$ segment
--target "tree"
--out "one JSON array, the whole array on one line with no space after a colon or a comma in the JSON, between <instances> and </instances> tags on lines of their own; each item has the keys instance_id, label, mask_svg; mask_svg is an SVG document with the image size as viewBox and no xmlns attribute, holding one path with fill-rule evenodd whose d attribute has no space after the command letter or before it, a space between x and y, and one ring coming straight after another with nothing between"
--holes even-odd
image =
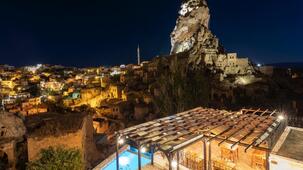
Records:
<instances>
[{"instance_id":1,"label":"tree","mask_svg":"<svg viewBox=\"0 0 303 170\"><path fill-rule=\"evenodd\" d=\"M50 147L46 149L41 150L40 154L40 158L38 160L30 162L27 166L27 170L65 170L70 169L75 170L79 170L83 169L83 166L80 151L76 149L65 149L61 147L56 148Z\"/></svg>"},{"instance_id":2,"label":"tree","mask_svg":"<svg viewBox=\"0 0 303 170\"><path fill-rule=\"evenodd\" d=\"M155 96L155 102L161 113L166 115L169 114L174 114L189 109L200 106L207 106L209 101L209 86L210 82L208 77L205 71L202 67L198 68L198 67L194 68L186 64L182 60L178 60L177 56L173 57L170 64L168 69L161 69L161 75L157 78L156 83L157 88L158 92L158 96Z\"/></svg>"}]
</instances>

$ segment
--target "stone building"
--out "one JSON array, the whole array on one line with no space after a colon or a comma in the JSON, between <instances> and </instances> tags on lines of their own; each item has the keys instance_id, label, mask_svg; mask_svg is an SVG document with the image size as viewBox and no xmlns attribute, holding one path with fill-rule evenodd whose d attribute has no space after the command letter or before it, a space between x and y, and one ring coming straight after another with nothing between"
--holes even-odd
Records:
<instances>
[{"instance_id":1,"label":"stone building","mask_svg":"<svg viewBox=\"0 0 303 170\"><path fill-rule=\"evenodd\" d=\"M110 100L102 101L101 106L98 111L104 115L110 116L110 117L118 119L123 119L130 111L128 110L130 110L129 106L129 102L118 99L112 99Z\"/></svg>"},{"instance_id":2,"label":"stone building","mask_svg":"<svg viewBox=\"0 0 303 170\"><path fill-rule=\"evenodd\" d=\"M23 141L26 130L22 119L16 115L12 113L8 113L4 112L6 113L0 113L0 159L3 165L2 164L2 168L0 164L0 170L1 168L13 170L16 169L16 164L18 160L17 157L17 149L16 144L22 141Z\"/></svg>"},{"instance_id":3,"label":"stone building","mask_svg":"<svg viewBox=\"0 0 303 170\"><path fill-rule=\"evenodd\" d=\"M41 81L40 84L41 88L44 89L48 89L54 91L61 91L63 89L64 85L64 84L63 82L59 82L59 81L54 80L52 81L47 82Z\"/></svg>"},{"instance_id":4,"label":"stone building","mask_svg":"<svg viewBox=\"0 0 303 170\"><path fill-rule=\"evenodd\" d=\"M103 134L104 133L110 128L109 121L102 119L96 119L95 121L94 119L93 125L95 132L95 133L99 134Z\"/></svg>"},{"instance_id":5,"label":"stone building","mask_svg":"<svg viewBox=\"0 0 303 170\"><path fill-rule=\"evenodd\" d=\"M110 85L108 91L108 96L109 94L111 98L121 98L122 96L122 90L120 86L116 85Z\"/></svg>"},{"instance_id":6,"label":"stone building","mask_svg":"<svg viewBox=\"0 0 303 170\"><path fill-rule=\"evenodd\" d=\"M26 124L28 131L27 139L28 147L28 158L30 162L39 158L39 154L42 149L46 149L50 147L60 147L77 149L81 152L82 158L86 168L90 167L91 162L94 162L97 157L95 145L93 139L93 133L94 133L92 116L84 113L70 113L66 114L52 113L43 113L45 114L35 115L27 117Z\"/></svg>"},{"instance_id":7,"label":"stone building","mask_svg":"<svg viewBox=\"0 0 303 170\"><path fill-rule=\"evenodd\" d=\"M0 83L1 87L6 88L13 89L16 85L14 81L12 80L4 80L0 81Z\"/></svg>"},{"instance_id":8,"label":"stone building","mask_svg":"<svg viewBox=\"0 0 303 170\"><path fill-rule=\"evenodd\" d=\"M88 88L84 89L81 89L81 95L80 93L81 98L83 101L88 100L97 96L100 95L101 91L100 89L96 88Z\"/></svg>"},{"instance_id":9,"label":"stone building","mask_svg":"<svg viewBox=\"0 0 303 170\"><path fill-rule=\"evenodd\" d=\"M205 58L205 63L208 65L214 65L215 67L216 68L223 71L225 75L241 75L252 74L253 70L253 69L250 65L249 59L247 58L239 58L237 57L237 53L229 53L225 54L221 54L216 58L209 59L211 58Z\"/></svg>"}]
</instances>

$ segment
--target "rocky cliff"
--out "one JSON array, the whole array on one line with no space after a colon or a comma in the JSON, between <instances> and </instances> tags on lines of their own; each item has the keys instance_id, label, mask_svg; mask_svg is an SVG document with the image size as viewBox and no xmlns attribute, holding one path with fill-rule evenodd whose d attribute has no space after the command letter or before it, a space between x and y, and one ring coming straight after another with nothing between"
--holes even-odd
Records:
<instances>
[{"instance_id":1,"label":"rocky cliff","mask_svg":"<svg viewBox=\"0 0 303 170\"><path fill-rule=\"evenodd\" d=\"M219 70L219 72L222 72L221 79L229 75L250 75L254 73L254 69L248 58L238 58L236 53L227 54L219 44L219 40L211 31L209 27L210 17L210 11L206 0L183 0L175 28L171 34L171 54L176 54L184 52L188 52L188 60L189 64L198 65L203 65L207 67L212 70Z\"/></svg>"},{"instance_id":2,"label":"rocky cliff","mask_svg":"<svg viewBox=\"0 0 303 170\"><path fill-rule=\"evenodd\" d=\"M171 35L171 42L172 46L171 53L178 53L190 50L194 50L197 54L199 52L203 52L208 49L212 49L216 50L219 46L219 41L212 33L209 29L210 14L208 6L206 0L184 0L181 6L181 10L179 12L179 16L177 20L175 28Z\"/></svg>"}]
</instances>

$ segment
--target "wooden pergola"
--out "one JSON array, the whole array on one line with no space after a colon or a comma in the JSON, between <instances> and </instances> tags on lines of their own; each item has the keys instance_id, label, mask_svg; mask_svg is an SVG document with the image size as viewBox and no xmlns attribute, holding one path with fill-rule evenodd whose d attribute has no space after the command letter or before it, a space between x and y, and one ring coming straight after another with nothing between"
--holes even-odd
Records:
<instances>
[{"instance_id":1,"label":"wooden pergola","mask_svg":"<svg viewBox=\"0 0 303 170\"><path fill-rule=\"evenodd\" d=\"M169 164L169 169L172 169L172 160L175 155L177 156L177 164L179 164L179 151L192 144L198 141L203 141L204 157L204 169L207 169L206 153L207 147L212 140L218 140L220 145L224 143L228 143L231 144L231 149L236 146L239 145L246 147L245 151L251 148L262 150L269 152L273 143L273 134L279 132L285 127L280 125L283 124L283 115L275 111L245 109L235 112L231 112L223 110L219 110L199 107L194 109L163 118L148 122L122 130L117 132L117 150L116 155L117 159L117 169L119 169L119 147L123 146L126 143L137 148L138 148L138 169L141 170L141 149L143 148L148 150L152 153L151 164L153 164L153 153L157 151L162 151L167 157ZM209 154L211 153L209 146Z\"/></svg>"}]
</instances>

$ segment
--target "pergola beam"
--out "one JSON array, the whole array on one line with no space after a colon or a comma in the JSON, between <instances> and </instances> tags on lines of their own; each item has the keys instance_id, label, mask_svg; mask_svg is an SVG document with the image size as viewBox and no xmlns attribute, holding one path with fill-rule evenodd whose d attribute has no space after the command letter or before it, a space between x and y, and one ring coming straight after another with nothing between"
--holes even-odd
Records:
<instances>
[{"instance_id":1,"label":"pergola beam","mask_svg":"<svg viewBox=\"0 0 303 170\"><path fill-rule=\"evenodd\" d=\"M170 152L174 152L181 149L194 143L200 140L204 137L204 135L200 135L196 137L181 144L174 147L170 150Z\"/></svg>"},{"instance_id":2,"label":"pergola beam","mask_svg":"<svg viewBox=\"0 0 303 170\"><path fill-rule=\"evenodd\" d=\"M256 146L251 147L253 148L264 151L268 151L269 149L264 147ZM247 147L249 146L249 144L241 142L237 144L240 146ZM227 140L224 142L231 144L232 144L236 141L231 140ZM225 138L223 138L218 137L213 140L217 140L220 141L224 139Z\"/></svg>"},{"instance_id":3,"label":"pergola beam","mask_svg":"<svg viewBox=\"0 0 303 170\"><path fill-rule=\"evenodd\" d=\"M236 134L242 131L240 130L245 127L246 126L247 126L245 123L244 125L235 130L235 132L234 132L227 137L225 138L227 139L225 139L219 143L219 146L227 140L229 139ZM240 122L241 121L237 122L238 123L233 126L237 126ZM252 118L252 116L251 116L247 118Z\"/></svg>"},{"instance_id":4,"label":"pergola beam","mask_svg":"<svg viewBox=\"0 0 303 170\"><path fill-rule=\"evenodd\" d=\"M206 122L205 120L205 124L207 121L208 124L203 126L203 127L200 128L204 128L208 126L213 123L215 123L215 121L210 122L207 120ZM223 125L219 125L215 127L206 131L207 132L211 130L216 128L217 127L221 126ZM228 116L230 115L226 116L226 117L230 117ZM170 142L169 140L168 142ZM227 122L227 121L226 120L226 122ZM165 141L165 143L166 143L166 142Z\"/></svg>"},{"instance_id":5,"label":"pergola beam","mask_svg":"<svg viewBox=\"0 0 303 170\"><path fill-rule=\"evenodd\" d=\"M180 125L176 126L176 124L169 123L170 125L166 127L166 130L163 130L160 132L164 133L170 131L169 128L176 127L185 128ZM137 137L139 138L143 138L149 134L157 131L158 129L155 130L152 124L148 129L152 128L152 130L150 130L148 134L141 136ZM184 124L188 123L189 122L185 122L187 120L191 121L193 120L189 118L191 117L184 117L180 120L184 120L184 121L183 125ZM154 122L156 123L160 123L161 120L162 122L161 118L160 120ZM175 118L182 118L177 116L176 116ZM206 117L207 116L203 116L202 119ZM191 125L188 125L189 128ZM135 131L136 132L131 132L133 133L137 132ZM204 113L206 112L201 112ZM159 128L162 129L164 128ZM133 135L135 135L134 133ZM156 134L155 136L157 136Z\"/></svg>"},{"instance_id":6,"label":"pergola beam","mask_svg":"<svg viewBox=\"0 0 303 170\"><path fill-rule=\"evenodd\" d=\"M216 117L219 115L214 115L216 116L212 116L212 117L202 121L197 124L199 125L196 125L196 126L200 125L198 126L204 125L203 128L210 125L210 124L216 122L214 121L209 121ZM184 135L179 135L178 138L185 136L190 133L191 133L190 130L191 132L190 127L191 129L193 125L192 124L188 124L186 127L178 126L179 128L183 130L187 131L189 132ZM142 144L148 143L149 140L152 140L150 139L145 139ZM166 136L171 136L171 134L165 134L167 135L162 135L161 138L168 137ZM170 141L164 141L160 144L164 144L169 142L172 140L173 140L175 139L171 139ZM169 133L171 131L161 131L161 134L165 133ZM159 136L159 134L157 135L153 135L152 137L148 136L150 138L157 136ZM208 123L206 126L205 123ZM137 138L136 140L138 140ZM175 138L176 140L176 137Z\"/></svg>"},{"instance_id":7,"label":"pergola beam","mask_svg":"<svg viewBox=\"0 0 303 170\"><path fill-rule=\"evenodd\" d=\"M210 139L208 140L211 141L216 138L216 137L221 136L227 132L234 128L235 124L236 125L241 121L248 117L247 115L244 115L241 119L237 121L237 123L230 126L228 128L216 135Z\"/></svg>"},{"instance_id":8,"label":"pergola beam","mask_svg":"<svg viewBox=\"0 0 303 170\"><path fill-rule=\"evenodd\" d=\"M273 111L272 114L271 114L266 117L265 117L260 121L257 123L256 124L249 132L250 133L248 133L236 142L233 144L232 144L231 148L232 148L242 141L243 140L244 140L248 137L253 133L254 133L255 129L257 128L263 123L271 116L273 115L274 112L275 114L275 111ZM261 116L268 111L267 109L266 111L264 111L261 115Z\"/></svg>"},{"instance_id":9,"label":"pergola beam","mask_svg":"<svg viewBox=\"0 0 303 170\"><path fill-rule=\"evenodd\" d=\"M255 142L248 144L243 141L252 135L258 136L254 141L258 140L261 136L257 135L261 132L255 132L261 123L267 130L272 124L272 115L276 113L267 111L269 110L262 111L259 109L255 110L249 109L242 109L241 112L230 112L223 110L207 109L199 108L194 109L171 116L152 121L120 131L120 135L127 137L129 141L132 141L137 144L140 143L140 146L153 145L154 147L154 151L159 150L169 154L183 148L183 146L187 146L188 141L194 142L197 136L202 135L209 139L208 141L215 140L224 140L219 143L227 142L232 144L232 148L236 145L241 145L247 147L258 147L262 150L268 149L257 146L251 146L256 144L254 143ZM240 139L234 140L232 137L237 133L242 136ZM214 130L221 127L224 129L218 135ZM253 121L256 125L252 125L252 127L248 127L244 130L241 130ZM223 136L228 133L228 137ZM262 134L266 133L265 129L264 132ZM214 136L211 134L217 134Z\"/></svg>"},{"instance_id":10,"label":"pergola beam","mask_svg":"<svg viewBox=\"0 0 303 170\"><path fill-rule=\"evenodd\" d=\"M258 143L256 142L260 139L261 140L260 138L265 134L269 132L267 131L271 128L274 128L273 125L275 123L278 123L277 127L278 125L279 127L280 123L278 120L280 119L277 118L275 122L274 120L274 123L269 126L265 132L260 135L256 138L254 140L250 145L245 148L245 152L251 147L256 144ZM261 141L257 146L258 146L262 143L264 142L264 141L267 137ZM273 129L272 131L274 131Z\"/></svg>"}]
</instances>

